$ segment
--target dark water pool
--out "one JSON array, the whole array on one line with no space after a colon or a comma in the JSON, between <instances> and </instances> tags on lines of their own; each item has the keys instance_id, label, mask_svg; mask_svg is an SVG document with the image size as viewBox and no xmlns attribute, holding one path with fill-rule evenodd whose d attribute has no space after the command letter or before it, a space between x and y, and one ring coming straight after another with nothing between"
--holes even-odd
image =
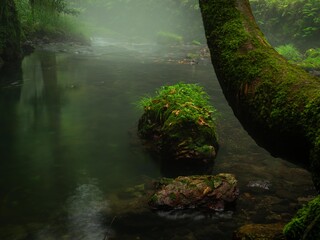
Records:
<instances>
[{"instance_id":1,"label":"dark water pool","mask_svg":"<svg viewBox=\"0 0 320 240\"><path fill-rule=\"evenodd\" d=\"M195 51L194 47L160 49L153 45L135 45L127 43L113 43L103 39L95 39L92 47L81 47L61 45L47 46L24 59L21 71L16 69L2 73L0 84L0 239L33 239L46 240L57 239L94 240L117 239L195 239L199 240L214 239L231 239L232 233L238 226L247 223L287 222L297 209L315 194L309 173L300 167L282 159L273 157L265 150L259 147L240 125L225 100L209 60L200 60L198 64L185 64L179 61L190 51ZM122 214L127 209L113 210L112 202L121 200L121 191L142 183L146 180L166 175L164 169L144 151L136 136L137 121L142 113L134 104L141 96L154 93L155 89L163 85L180 82L199 83L210 94L212 103L219 110L218 127L220 147L213 173L226 172L235 173L242 193L235 209L220 214L197 212L150 212Z\"/></svg>"}]
</instances>

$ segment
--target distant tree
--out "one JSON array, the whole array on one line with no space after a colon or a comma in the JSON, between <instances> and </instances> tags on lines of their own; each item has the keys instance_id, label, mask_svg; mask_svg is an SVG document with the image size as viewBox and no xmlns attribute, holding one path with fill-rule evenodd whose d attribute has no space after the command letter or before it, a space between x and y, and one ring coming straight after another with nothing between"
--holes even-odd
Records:
<instances>
[{"instance_id":1,"label":"distant tree","mask_svg":"<svg viewBox=\"0 0 320 240\"><path fill-rule=\"evenodd\" d=\"M0 58L5 62L12 62L17 61L21 59L20 35L20 23L18 17L14 0L0 0Z\"/></svg>"}]
</instances>

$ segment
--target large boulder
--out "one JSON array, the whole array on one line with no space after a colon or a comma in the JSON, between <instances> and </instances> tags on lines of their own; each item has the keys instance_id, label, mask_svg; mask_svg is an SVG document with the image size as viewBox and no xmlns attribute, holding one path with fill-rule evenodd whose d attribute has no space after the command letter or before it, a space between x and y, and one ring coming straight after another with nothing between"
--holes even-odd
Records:
<instances>
[{"instance_id":1,"label":"large boulder","mask_svg":"<svg viewBox=\"0 0 320 240\"><path fill-rule=\"evenodd\" d=\"M158 189L151 197L148 204L155 209L176 209L199 208L211 209L217 211L223 211L226 204L235 202L239 194L239 191L237 187L237 181L232 174L222 173L215 176L211 175L195 176L180 176L174 179L163 178L158 184Z\"/></svg>"},{"instance_id":2,"label":"large boulder","mask_svg":"<svg viewBox=\"0 0 320 240\"><path fill-rule=\"evenodd\" d=\"M183 166L188 162L198 163L203 164L212 163L217 154L218 146L215 130L214 114L216 111L209 103L209 96L205 93L201 87L195 84L186 84L181 83L171 86L165 86L159 89L155 97L148 97L141 99L140 104L143 108L144 112L139 121L138 130L140 137L145 140L152 150L158 152L164 160L172 160L181 162Z\"/></svg>"}]
</instances>

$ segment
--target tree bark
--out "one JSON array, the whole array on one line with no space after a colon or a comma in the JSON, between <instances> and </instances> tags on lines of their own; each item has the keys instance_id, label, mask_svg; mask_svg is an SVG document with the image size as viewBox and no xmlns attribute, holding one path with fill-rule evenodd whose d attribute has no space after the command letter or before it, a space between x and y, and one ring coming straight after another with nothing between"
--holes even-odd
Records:
<instances>
[{"instance_id":1,"label":"tree bark","mask_svg":"<svg viewBox=\"0 0 320 240\"><path fill-rule=\"evenodd\" d=\"M14 1L15 0L0 0L0 59L3 59L4 62L18 62L21 58L20 34L20 23L18 17L18 15Z\"/></svg>"},{"instance_id":2,"label":"tree bark","mask_svg":"<svg viewBox=\"0 0 320 240\"><path fill-rule=\"evenodd\" d=\"M320 191L320 82L319 78L314 77L298 67L290 64L271 47L258 27L253 16L248 0L199 0L208 44L211 54L212 62L219 81L225 95L235 114L252 135L259 135L258 142L276 154L292 159L298 156L299 161L310 166L316 188Z\"/></svg>"}]
</instances>

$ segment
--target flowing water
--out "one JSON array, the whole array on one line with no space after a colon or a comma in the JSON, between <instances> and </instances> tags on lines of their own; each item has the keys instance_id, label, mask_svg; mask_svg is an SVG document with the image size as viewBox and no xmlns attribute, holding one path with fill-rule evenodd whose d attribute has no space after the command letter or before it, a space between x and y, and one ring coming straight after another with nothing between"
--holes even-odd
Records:
<instances>
[{"instance_id":1,"label":"flowing water","mask_svg":"<svg viewBox=\"0 0 320 240\"><path fill-rule=\"evenodd\" d=\"M21 70L17 69L2 72L0 79L0 240L25 239L45 240L57 239L94 240L117 239L195 239L199 240L214 239L231 239L233 230L245 223L268 223L288 221L298 208L315 194L310 175L306 170L292 163L272 156L265 150L257 145L241 126L224 98L209 59L201 59L197 62L181 61L189 51L200 50L190 46L163 49L151 44L134 44L123 42L114 43L105 39L94 39L92 47L82 47L71 45L48 45L24 59ZM143 149L136 136L137 122L143 112L134 105L141 96L150 95L160 86L179 82L196 83L204 87L220 114L217 123L220 147L215 163L213 173L228 172L235 174L238 180L241 194L235 208L221 213L189 212L157 212L145 211L136 213L123 204L123 209L113 210L113 203L123 201L125 189L144 183L146 180L174 174L165 169Z\"/></svg>"}]
</instances>

